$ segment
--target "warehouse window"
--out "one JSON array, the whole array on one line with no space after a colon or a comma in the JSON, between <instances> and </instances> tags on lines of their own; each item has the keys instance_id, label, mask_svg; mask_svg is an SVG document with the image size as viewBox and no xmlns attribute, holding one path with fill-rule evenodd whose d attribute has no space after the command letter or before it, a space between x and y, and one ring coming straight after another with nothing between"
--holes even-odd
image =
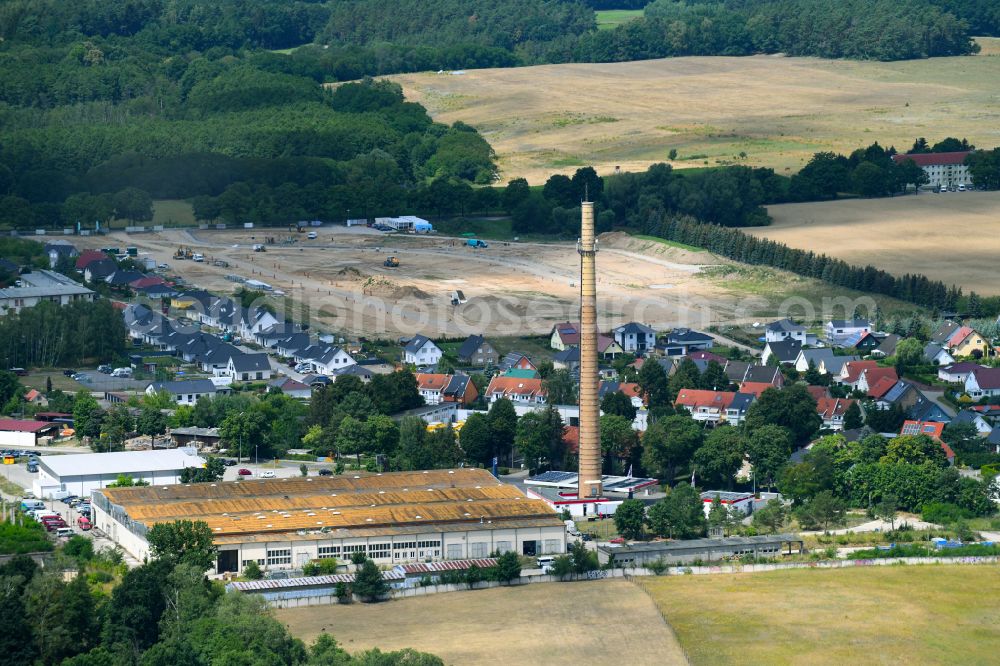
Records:
<instances>
[{"instance_id":1,"label":"warehouse window","mask_svg":"<svg viewBox=\"0 0 1000 666\"><path fill-rule=\"evenodd\" d=\"M318 559L335 558L339 556L341 550L340 546L322 546L318 548Z\"/></svg>"},{"instance_id":2,"label":"warehouse window","mask_svg":"<svg viewBox=\"0 0 1000 666\"><path fill-rule=\"evenodd\" d=\"M250 563L255 562L260 566L266 565L265 564L265 560L263 559L259 559L255 560L243 560L242 567L242 568L246 568Z\"/></svg>"},{"instance_id":3,"label":"warehouse window","mask_svg":"<svg viewBox=\"0 0 1000 666\"><path fill-rule=\"evenodd\" d=\"M449 544L447 547L447 559L462 559L462 544Z\"/></svg>"},{"instance_id":4,"label":"warehouse window","mask_svg":"<svg viewBox=\"0 0 1000 666\"><path fill-rule=\"evenodd\" d=\"M291 564L292 559L291 554L291 549L279 549L275 550L267 550L267 566L281 565L286 564Z\"/></svg>"},{"instance_id":5,"label":"warehouse window","mask_svg":"<svg viewBox=\"0 0 1000 666\"><path fill-rule=\"evenodd\" d=\"M391 557L391 543L379 543L377 544L369 544L368 549L368 555L373 559L383 559Z\"/></svg>"},{"instance_id":6,"label":"warehouse window","mask_svg":"<svg viewBox=\"0 0 1000 666\"><path fill-rule=\"evenodd\" d=\"M343 550L345 555L349 555L353 553L362 552L362 553L366 551L366 546L363 544L356 545L350 545L344 546Z\"/></svg>"},{"instance_id":7,"label":"warehouse window","mask_svg":"<svg viewBox=\"0 0 1000 666\"><path fill-rule=\"evenodd\" d=\"M512 542L508 541L496 541L496 549L500 554L505 553L512 550Z\"/></svg>"},{"instance_id":8,"label":"warehouse window","mask_svg":"<svg viewBox=\"0 0 1000 666\"><path fill-rule=\"evenodd\" d=\"M418 547L422 549L431 548L435 548L439 549L441 546L441 541L422 541L418 543Z\"/></svg>"},{"instance_id":9,"label":"warehouse window","mask_svg":"<svg viewBox=\"0 0 1000 666\"><path fill-rule=\"evenodd\" d=\"M482 558L486 556L487 552L487 543L471 543L470 546L470 558Z\"/></svg>"},{"instance_id":10,"label":"warehouse window","mask_svg":"<svg viewBox=\"0 0 1000 666\"><path fill-rule=\"evenodd\" d=\"M393 544L393 549L398 550L411 550L417 547L417 542L405 542L403 543L397 543Z\"/></svg>"}]
</instances>

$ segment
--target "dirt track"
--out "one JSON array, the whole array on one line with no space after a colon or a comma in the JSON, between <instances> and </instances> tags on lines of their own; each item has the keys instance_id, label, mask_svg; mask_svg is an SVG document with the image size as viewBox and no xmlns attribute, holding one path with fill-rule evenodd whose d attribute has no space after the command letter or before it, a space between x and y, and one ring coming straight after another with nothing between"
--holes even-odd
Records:
<instances>
[{"instance_id":1,"label":"dirt track","mask_svg":"<svg viewBox=\"0 0 1000 666\"><path fill-rule=\"evenodd\" d=\"M263 281L283 292L296 304L307 304L313 322L323 329L373 337L416 333L457 336L483 331L497 336L548 332L554 322L578 318L578 257L573 244L490 243L488 250L468 248L461 239L386 235L368 229L324 227L315 241L296 233L290 246L279 243L290 235L284 230L168 230L158 233L127 235L119 231L108 237L79 239L84 246L133 245L159 263L166 263L189 284L218 293L229 293L238 285L224 278L228 273ZM737 305L734 296L697 274L703 265L720 263L711 254L691 252L618 234L605 234L598 259L603 331L631 318L660 327L682 325L702 327L718 321L730 321ZM205 263L174 260L173 253L182 244L206 255ZM267 253L253 253L252 244L262 242L265 236L274 236L278 244L267 246ZM451 291L460 289L469 301L456 307L451 305ZM382 262L389 255L399 256L400 268L384 268ZM229 262L228 268L211 265L215 258Z\"/></svg>"}]
</instances>

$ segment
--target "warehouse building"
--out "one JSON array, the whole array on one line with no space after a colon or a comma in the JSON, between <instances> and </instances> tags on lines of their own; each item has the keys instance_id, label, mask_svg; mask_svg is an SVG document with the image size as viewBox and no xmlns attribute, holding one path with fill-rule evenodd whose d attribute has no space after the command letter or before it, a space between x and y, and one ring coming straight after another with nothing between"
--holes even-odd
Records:
<instances>
[{"instance_id":1,"label":"warehouse building","mask_svg":"<svg viewBox=\"0 0 1000 666\"><path fill-rule=\"evenodd\" d=\"M36 446L49 443L48 440L42 440L43 437L59 434L60 424L51 422L13 419L0 419L0 447L14 447L19 448Z\"/></svg>"},{"instance_id":2,"label":"warehouse building","mask_svg":"<svg viewBox=\"0 0 1000 666\"><path fill-rule=\"evenodd\" d=\"M747 556L758 558L768 558L803 553L804 541L791 533L761 536L712 538L672 541L658 541L618 545L619 544L598 545L598 558L602 565L610 563L619 567L641 567L653 562L661 562L668 565L683 565L701 562L715 562Z\"/></svg>"},{"instance_id":3,"label":"warehouse building","mask_svg":"<svg viewBox=\"0 0 1000 666\"><path fill-rule=\"evenodd\" d=\"M196 448L179 449L45 456L39 459L39 472L33 483L33 493L40 498L60 498L72 495L87 496L94 490L103 488L116 481L120 475L126 475L134 480L162 486L179 483L182 470L188 467L202 467L207 462L196 455Z\"/></svg>"},{"instance_id":4,"label":"warehouse building","mask_svg":"<svg viewBox=\"0 0 1000 666\"><path fill-rule=\"evenodd\" d=\"M488 472L479 468L315 477L303 477L101 490L93 494L94 524L140 561L150 554L146 531L155 524L183 519L205 521L214 534L218 552L217 572L239 572L253 560L264 569L298 569L311 560L326 558L348 559L353 553L362 552L379 564L481 558L495 552L513 551L526 555L555 554L566 552L566 526L545 502L526 498L517 488L499 482Z\"/></svg>"}]
</instances>

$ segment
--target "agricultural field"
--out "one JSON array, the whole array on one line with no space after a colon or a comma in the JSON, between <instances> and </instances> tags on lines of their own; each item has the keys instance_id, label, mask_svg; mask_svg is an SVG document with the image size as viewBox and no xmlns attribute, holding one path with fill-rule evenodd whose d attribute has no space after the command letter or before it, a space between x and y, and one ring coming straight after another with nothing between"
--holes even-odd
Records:
<instances>
[{"instance_id":1,"label":"agricultural field","mask_svg":"<svg viewBox=\"0 0 1000 666\"><path fill-rule=\"evenodd\" d=\"M610 30L625 22L644 16L644 11L640 9L638 10L611 10L595 11L598 30Z\"/></svg>"},{"instance_id":2,"label":"agricultural field","mask_svg":"<svg viewBox=\"0 0 1000 666\"><path fill-rule=\"evenodd\" d=\"M917 135L938 141L946 136L965 137L978 146L1000 146L1000 100L995 93L1000 74L999 40L981 39L983 55L883 63L775 56L729 57L691 57L608 64L565 64L503 69L466 70L460 75L421 73L391 77L402 85L408 99L424 104L436 121L451 123L460 119L479 129L498 154L502 181L524 176L533 184L543 183L553 172L570 173L580 166L593 165L603 175L620 168L639 171L654 162L667 161L670 149L677 150L676 168L739 164L769 166L784 174L796 171L817 151L847 151L877 141L899 147L910 146Z\"/></svg>"},{"instance_id":3,"label":"agricultural field","mask_svg":"<svg viewBox=\"0 0 1000 666\"><path fill-rule=\"evenodd\" d=\"M915 272L986 295L1000 294L1000 285L996 278L996 268L1000 255L1000 235L995 232L1000 213L1000 192L956 192L940 194L927 193L878 199L862 199L772 206L768 209L775 222L767 227L747 229L748 233L782 242L793 247L823 252L859 265L871 264L897 275Z\"/></svg>"},{"instance_id":4,"label":"agricultural field","mask_svg":"<svg viewBox=\"0 0 1000 666\"><path fill-rule=\"evenodd\" d=\"M996 566L949 566L927 565L829 570L812 569L738 575L663 577L642 582L674 631L693 665L782 664L994 664L1000 651L1000 605L982 602L1000 595L1000 569Z\"/></svg>"},{"instance_id":5,"label":"agricultural field","mask_svg":"<svg viewBox=\"0 0 1000 666\"><path fill-rule=\"evenodd\" d=\"M276 617L297 637L310 641L327 631L351 652L374 647L389 651L409 647L439 655L446 664L460 666L492 665L497 663L562 665L624 663L634 666L668 666L686 663L677 643L650 598L634 585L620 580L583 583L545 584L433 595L370 605L339 605L279 610Z\"/></svg>"}]
</instances>

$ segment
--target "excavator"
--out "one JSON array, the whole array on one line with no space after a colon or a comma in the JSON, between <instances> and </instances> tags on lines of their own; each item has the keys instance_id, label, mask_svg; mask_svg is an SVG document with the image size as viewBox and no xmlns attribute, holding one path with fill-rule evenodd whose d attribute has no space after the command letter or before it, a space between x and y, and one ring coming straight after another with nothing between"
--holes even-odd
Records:
<instances>
[{"instance_id":1,"label":"excavator","mask_svg":"<svg viewBox=\"0 0 1000 666\"><path fill-rule=\"evenodd\" d=\"M399 259L395 256L389 256L384 260L383 265L389 268L395 268L399 266Z\"/></svg>"},{"instance_id":2,"label":"excavator","mask_svg":"<svg viewBox=\"0 0 1000 666\"><path fill-rule=\"evenodd\" d=\"M194 253L190 247L180 246L176 251L172 257L176 260L188 260L192 259Z\"/></svg>"}]
</instances>

